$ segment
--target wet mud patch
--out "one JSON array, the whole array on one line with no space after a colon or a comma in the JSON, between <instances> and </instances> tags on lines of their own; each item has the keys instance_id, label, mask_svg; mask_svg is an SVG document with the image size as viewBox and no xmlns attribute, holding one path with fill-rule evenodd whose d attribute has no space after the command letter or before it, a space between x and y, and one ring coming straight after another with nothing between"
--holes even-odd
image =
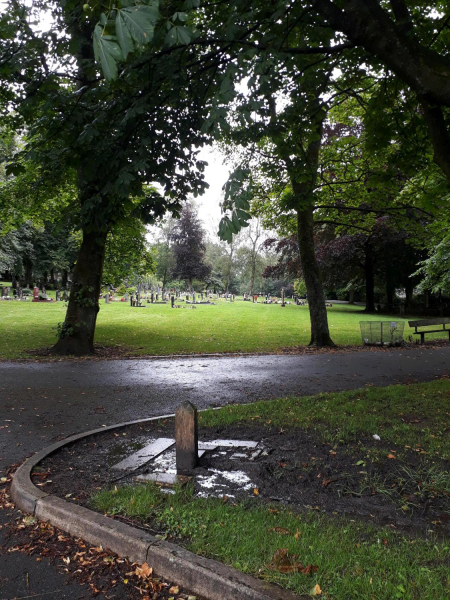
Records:
<instances>
[{"instance_id":1,"label":"wet mud patch","mask_svg":"<svg viewBox=\"0 0 450 600\"><path fill-rule=\"evenodd\" d=\"M218 447L203 454L191 482L198 497L214 496L235 499L248 499L285 504L299 511L316 511L362 519L425 536L431 531L444 535L450 533L450 498L448 488L448 462L430 458L413 449L397 448L369 437L352 444L333 444L323 442L317 432L297 428L281 429L255 423L207 428L201 427L198 436L203 443L219 439L256 441L258 448ZM152 472L175 473L174 446L130 472L116 469L115 465L159 438L174 438L174 424L172 419L138 424L92 436L65 447L44 460L35 470L32 477L35 484L47 492L85 506L90 506L90 497L101 489L135 482L137 476Z\"/></svg>"}]
</instances>

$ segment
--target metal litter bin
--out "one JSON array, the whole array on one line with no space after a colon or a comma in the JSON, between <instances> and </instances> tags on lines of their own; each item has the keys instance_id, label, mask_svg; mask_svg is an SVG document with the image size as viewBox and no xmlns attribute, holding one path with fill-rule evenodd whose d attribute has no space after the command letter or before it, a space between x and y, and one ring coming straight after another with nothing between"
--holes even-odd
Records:
<instances>
[{"instance_id":1,"label":"metal litter bin","mask_svg":"<svg viewBox=\"0 0 450 600\"><path fill-rule=\"evenodd\" d=\"M398 346L404 343L403 335L405 322L403 321L360 321L360 325L362 341L364 345L393 346Z\"/></svg>"}]
</instances>

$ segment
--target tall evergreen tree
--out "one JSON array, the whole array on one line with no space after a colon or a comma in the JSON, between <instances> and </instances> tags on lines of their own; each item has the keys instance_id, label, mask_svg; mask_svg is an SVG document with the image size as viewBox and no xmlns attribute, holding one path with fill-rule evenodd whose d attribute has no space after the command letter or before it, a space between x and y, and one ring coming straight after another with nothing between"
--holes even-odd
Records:
<instances>
[{"instance_id":1,"label":"tall evergreen tree","mask_svg":"<svg viewBox=\"0 0 450 600\"><path fill-rule=\"evenodd\" d=\"M175 264L173 274L174 278L183 279L189 283L189 287L192 288L193 279L204 280L210 275L211 267L204 263L206 247L204 239L205 235L200 221L192 204L186 204L183 208L180 219L171 234L171 238L175 260Z\"/></svg>"}]
</instances>

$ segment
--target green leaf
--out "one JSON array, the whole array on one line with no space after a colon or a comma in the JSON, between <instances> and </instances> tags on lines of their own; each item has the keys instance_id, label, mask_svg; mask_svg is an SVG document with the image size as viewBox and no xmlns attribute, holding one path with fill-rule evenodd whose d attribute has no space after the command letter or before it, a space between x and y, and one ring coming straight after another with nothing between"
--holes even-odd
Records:
<instances>
[{"instance_id":1,"label":"green leaf","mask_svg":"<svg viewBox=\"0 0 450 600\"><path fill-rule=\"evenodd\" d=\"M123 20L123 24L127 27L133 40L138 44L143 45L148 43L152 40L154 32L154 26L159 18L159 11L158 6L155 2L150 5L143 5L128 7L121 10L120 14Z\"/></svg>"},{"instance_id":2,"label":"green leaf","mask_svg":"<svg viewBox=\"0 0 450 600\"><path fill-rule=\"evenodd\" d=\"M21 174L26 172L26 170L24 166L20 164L16 163L11 163L6 166L5 171L7 176L12 175L17 176Z\"/></svg>"},{"instance_id":3,"label":"green leaf","mask_svg":"<svg viewBox=\"0 0 450 600\"><path fill-rule=\"evenodd\" d=\"M170 47L178 44L185 45L189 44L191 40L191 33L189 27L179 26L173 26L168 32L165 39L165 44Z\"/></svg>"},{"instance_id":4,"label":"green leaf","mask_svg":"<svg viewBox=\"0 0 450 600\"><path fill-rule=\"evenodd\" d=\"M126 60L128 54L134 50L134 45L132 36L130 31L126 23L126 18L122 15L122 11L118 11L115 23L116 29L117 38L121 48L123 55Z\"/></svg>"},{"instance_id":5,"label":"green leaf","mask_svg":"<svg viewBox=\"0 0 450 600\"><path fill-rule=\"evenodd\" d=\"M185 12L175 12L172 18L173 21L187 22L188 16Z\"/></svg>"},{"instance_id":6,"label":"green leaf","mask_svg":"<svg viewBox=\"0 0 450 600\"><path fill-rule=\"evenodd\" d=\"M238 208L236 208L236 212L239 218L245 220L249 220L251 219L251 215L247 212Z\"/></svg>"},{"instance_id":7,"label":"green leaf","mask_svg":"<svg viewBox=\"0 0 450 600\"><path fill-rule=\"evenodd\" d=\"M232 221L233 225L236 230L236 234L237 233L240 231L241 227L238 216L237 216L236 212L233 211L232 216Z\"/></svg>"},{"instance_id":8,"label":"green leaf","mask_svg":"<svg viewBox=\"0 0 450 600\"><path fill-rule=\"evenodd\" d=\"M117 63L124 58L119 45L114 40L113 36L102 36L103 30L98 24L94 31L94 50L96 59L101 65L105 78L109 81L116 79L118 71Z\"/></svg>"}]
</instances>

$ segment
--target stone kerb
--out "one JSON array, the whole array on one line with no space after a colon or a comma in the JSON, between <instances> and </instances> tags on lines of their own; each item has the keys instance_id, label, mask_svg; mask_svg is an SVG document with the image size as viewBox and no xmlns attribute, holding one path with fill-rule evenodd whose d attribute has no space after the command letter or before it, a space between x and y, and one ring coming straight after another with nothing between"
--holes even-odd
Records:
<instances>
[{"instance_id":1,"label":"stone kerb","mask_svg":"<svg viewBox=\"0 0 450 600\"><path fill-rule=\"evenodd\" d=\"M174 417L174 413L161 416L136 420L97 429L75 435L54 444L40 451L23 463L15 473L11 488L11 496L17 507L25 512L33 514L39 519L48 522L73 536L80 537L92 544L102 546L133 562L142 563L147 562L153 567L155 574L184 587L208 600L299 600L300 596L289 591L242 573L219 562L196 555L174 544L158 539L153 535L47 493L36 487L31 480L32 471L42 460L62 447L95 434L136 424Z\"/></svg>"}]
</instances>

